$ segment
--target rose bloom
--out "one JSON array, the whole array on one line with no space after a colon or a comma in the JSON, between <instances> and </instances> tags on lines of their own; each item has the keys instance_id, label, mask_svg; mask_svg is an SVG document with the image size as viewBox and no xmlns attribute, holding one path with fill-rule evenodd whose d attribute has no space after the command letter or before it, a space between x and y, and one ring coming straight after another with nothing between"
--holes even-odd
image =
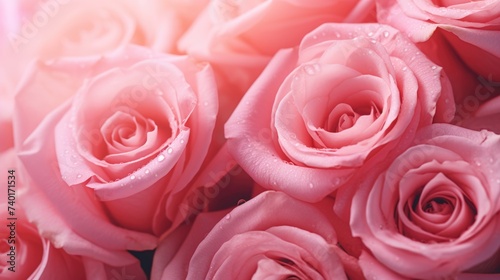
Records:
<instances>
[{"instance_id":1,"label":"rose bloom","mask_svg":"<svg viewBox=\"0 0 500 280\"><path fill-rule=\"evenodd\" d=\"M69 251L84 254L98 255L103 258L112 258L115 250L144 250L156 247L156 238L184 220L177 210L189 189L188 185L200 168L208 151L218 107L216 85L209 65L194 63L185 56L170 56L153 53L149 50L138 46L130 46L106 56L77 58L35 63L24 80L16 99L15 117L16 145L30 183L27 195L27 215L36 222L41 233L52 235L53 241Z\"/></svg>"},{"instance_id":2,"label":"rose bloom","mask_svg":"<svg viewBox=\"0 0 500 280\"><path fill-rule=\"evenodd\" d=\"M360 264L367 277L372 275L388 279L389 275L423 279L449 279L461 272L488 273L499 272L500 240L498 236L500 229L500 177L498 173L500 162L495 156L500 150L500 136L488 131L478 132L447 124L434 124L419 131L415 144L407 149L388 166L369 166L365 177L359 179L360 187L354 195L351 209L350 224L353 235L360 238L372 254L361 253ZM484 279L477 275L475 279Z\"/></svg>"},{"instance_id":3,"label":"rose bloom","mask_svg":"<svg viewBox=\"0 0 500 280\"><path fill-rule=\"evenodd\" d=\"M269 191L263 193L230 211L201 213L196 219L193 225L182 227L162 241L155 253L151 279L306 279L362 279L356 258L349 256L337 246L336 233L328 215L331 211L332 203L327 201L313 205L296 200L282 193Z\"/></svg>"},{"instance_id":4,"label":"rose bloom","mask_svg":"<svg viewBox=\"0 0 500 280\"><path fill-rule=\"evenodd\" d=\"M259 184L266 188L280 190L305 201L318 201L345 183L359 168L371 160L375 154L386 154L397 145L411 141L416 129L436 121L448 121L453 115L445 111L446 105L453 109L453 98L449 83L440 67L432 63L410 42L393 28L376 24L326 24L306 36L298 49L289 49L279 52L245 96L239 106L226 124L225 131L229 149L238 163Z\"/></svg>"},{"instance_id":5,"label":"rose bloom","mask_svg":"<svg viewBox=\"0 0 500 280\"><path fill-rule=\"evenodd\" d=\"M485 77L491 77L495 81L500 81L500 71L498 67L500 60L500 15L500 2L495 0L475 1L433 1L411 0L377 0L377 12L379 22L389 24L403 31L415 42L422 42L428 40L435 32L442 33L446 39L466 65L479 75Z\"/></svg>"}]
</instances>

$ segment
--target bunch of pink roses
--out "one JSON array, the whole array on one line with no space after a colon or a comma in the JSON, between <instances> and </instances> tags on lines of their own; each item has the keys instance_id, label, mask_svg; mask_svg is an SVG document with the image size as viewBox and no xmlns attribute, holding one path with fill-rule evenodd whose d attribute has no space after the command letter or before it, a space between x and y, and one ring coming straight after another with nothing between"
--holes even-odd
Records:
<instances>
[{"instance_id":1,"label":"bunch of pink roses","mask_svg":"<svg viewBox=\"0 0 500 280\"><path fill-rule=\"evenodd\" d=\"M2 222L0 279L495 279L500 277L500 19L499 0L470 1L370 0L343 1L337 0L166 0L136 1L25 0L0 2L1 69L0 80L1 172L11 175L0 200Z\"/></svg>"}]
</instances>

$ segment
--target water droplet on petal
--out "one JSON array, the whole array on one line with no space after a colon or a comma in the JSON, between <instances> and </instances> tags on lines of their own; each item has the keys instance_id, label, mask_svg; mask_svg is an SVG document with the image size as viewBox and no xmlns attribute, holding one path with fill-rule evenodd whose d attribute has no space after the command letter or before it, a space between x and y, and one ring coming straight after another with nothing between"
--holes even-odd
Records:
<instances>
[{"instance_id":1,"label":"water droplet on petal","mask_svg":"<svg viewBox=\"0 0 500 280\"><path fill-rule=\"evenodd\" d=\"M431 68L432 70L436 70L437 68L437 66L436 65L432 65Z\"/></svg>"},{"instance_id":2,"label":"water droplet on petal","mask_svg":"<svg viewBox=\"0 0 500 280\"><path fill-rule=\"evenodd\" d=\"M230 213L226 215L225 218L227 220L229 220L231 218L231 214Z\"/></svg>"},{"instance_id":3,"label":"water droplet on petal","mask_svg":"<svg viewBox=\"0 0 500 280\"><path fill-rule=\"evenodd\" d=\"M133 180L137 177L135 175L131 175L130 178L130 180Z\"/></svg>"},{"instance_id":4,"label":"water droplet on petal","mask_svg":"<svg viewBox=\"0 0 500 280\"><path fill-rule=\"evenodd\" d=\"M144 172L145 174L149 174L150 172L149 168L148 170L147 168Z\"/></svg>"},{"instance_id":5,"label":"water droplet on petal","mask_svg":"<svg viewBox=\"0 0 500 280\"><path fill-rule=\"evenodd\" d=\"M309 183L308 187L309 185L309 189L310 187L311 189L315 186L314 185L313 183Z\"/></svg>"},{"instance_id":6,"label":"water droplet on petal","mask_svg":"<svg viewBox=\"0 0 500 280\"><path fill-rule=\"evenodd\" d=\"M369 32L367 35L370 37L371 37L375 34L373 32Z\"/></svg>"},{"instance_id":7,"label":"water droplet on petal","mask_svg":"<svg viewBox=\"0 0 500 280\"><path fill-rule=\"evenodd\" d=\"M165 155L161 154L160 154L157 159L159 161L157 162L161 162L165 159Z\"/></svg>"},{"instance_id":8,"label":"water droplet on petal","mask_svg":"<svg viewBox=\"0 0 500 280\"><path fill-rule=\"evenodd\" d=\"M237 203L237 206L244 204L246 201L245 199L239 199Z\"/></svg>"},{"instance_id":9,"label":"water droplet on petal","mask_svg":"<svg viewBox=\"0 0 500 280\"><path fill-rule=\"evenodd\" d=\"M389 31L385 31L384 30L383 35L385 38L389 37L390 34Z\"/></svg>"},{"instance_id":10,"label":"water droplet on petal","mask_svg":"<svg viewBox=\"0 0 500 280\"><path fill-rule=\"evenodd\" d=\"M173 148L169 147L167 150L168 155L169 154L172 154L173 150Z\"/></svg>"},{"instance_id":11,"label":"water droplet on petal","mask_svg":"<svg viewBox=\"0 0 500 280\"><path fill-rule=\"evenodd\" d=\"M304 66L304 71L309 75L313 75L319 72L320 71L320 67L319 64L311 64L313 65L308 65Z\"/></svg>"}]
</instances>

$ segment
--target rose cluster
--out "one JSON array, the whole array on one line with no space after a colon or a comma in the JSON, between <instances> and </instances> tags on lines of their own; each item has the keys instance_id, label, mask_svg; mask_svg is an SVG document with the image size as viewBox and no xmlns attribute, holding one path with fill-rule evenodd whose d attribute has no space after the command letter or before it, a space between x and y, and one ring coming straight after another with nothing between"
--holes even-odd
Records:
<instances>
[{"instance_id":1,"label":"rose cluster","mask_svg":"<svg viewBox=\"0 0 500 280\"><path fill-rule=\"evenodd\" d=\"M8 227L1 226L0 279L455 279L498 279L500 275L500 18L500 1L342 0L154 0L143 2L128 0L21 0L0 2L0 106L0 172L16 172L15 205L2 190L0 215L3 221L17 220L14 235Z\"/></svg>"}]
</instances>

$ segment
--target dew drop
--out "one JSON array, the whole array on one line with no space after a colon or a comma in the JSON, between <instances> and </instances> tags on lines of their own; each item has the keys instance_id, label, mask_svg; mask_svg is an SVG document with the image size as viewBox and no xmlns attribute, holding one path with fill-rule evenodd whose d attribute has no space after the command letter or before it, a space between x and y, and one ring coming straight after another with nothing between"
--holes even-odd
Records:
<instances>
[{"instance_id":1,"label":"dew drop","mask_svg":"<svg viewBox=\"0 0 500 280\"><path fill-rule=\"evenodd\" d=\"M432 70L436 70L437 68L437 66L433 65L431 67Z\"/></svg>"},{"instance_id":2,"label":"dew drop","mask_svg":"<svg viewBox=\"0 0 500 280\"><path fill-rule=\"evenodd\" d=\"M78 173L77 178L81 178L82 176L83 175L79 174Z\"/></svg>"},{"instance_id":3,"label":"dew drop","mask_svg":"<svg viewBox=\"0 0 500 280\"><path fill-rule=\"evenodd\" d=\"M309 189L310 187L311 189L315 186L314 185L313 183L309 183L308 187L309 185Z\"/></svg>"},{"instance_id":4,"label":"dew drop","mask_svg":"<svg viewBox=\"0 0 500 280\"><path fill-rule=\"evenodd\" d=\"M408 69L405 65L402 69L402 71L406 71Z\"/></svg>"},{"instance_id":5,"label":"dew drop","mask_svg":"<svg viewBox=\"0 0 500 280\"><path fill-rule=\"evenodd\" d=\"M229 220L231 218L231 214L230 213L226 215L225 218L227 220Z\"/></svg>"},{"instance_id":6,"label":"dew drop","mask_svg":"<svg viewBox=\"0 0 500 280\"><path fill-rule=\"evenodd\" d=\"M149 168L148 170L147 168L144 172L145 174L149 174L150 172Z\"/></svg>"},{"instance_id":7,"label":"dew drop","mask_svg":"<svg viewBox=\"0 0 500 280\"><path fill-rule=\"evenodd\" d=\"M315 41L318 37L316 35L313 35L312 37Z\"/></svg>"},{"instance_id":8,"label":"dew drop","mask_svg":"<svg viewBox=\"0 0 500 280\"><path fill-rule=\"evenodd\" d=\"M319 64L311 64L313 65L308 65L304 66L304 71L309 75L313 75L319 72L320 71L320 67Z\"/></svg>"},{"instance_id":9,"label":"dew drop","mask_svg":"<svg viewBox=\"0 0 500 280\"><path fill-rule=\"evenodd\" d=\"M239 199L237 203L237 206L244 204L246 201L245 199Z\"/></svg>"},{"instance_id":10,"label":"dew drop","mask_svg":"<svg viewBox=\"0 0 500 280\"><path fill-rule=\"evenodd\" d=\"M173 148L169 147L167 150L168 155L169 154L172 154L173 150Z\"/></svg>"},{"instance_id":11,"label":"dew drop","mask_svg":"<svg viewBox=\"0 0 500 280\"><path fill-rule=\"evenodd\" d=\"M130 178L130 180L133 180L137 177L135 175L131 175Z\"/></svg>"},{"instance_id":12,"label":"dew drop","mask_svg":"<svg viewBox=\"0 0 500 280\"><path fill-rule=\"evenodd\" d=\"M370 37L371 37L375 34L373 32L369 32L368 35Z\"/></svg>"},{"instance_id":13,"label":"dew drop","mask_svg":"<svg viewBox=\"0 0 500 280\"><path fill-rule=\"evenodd\" d=\"M334 178L332 182L334 186L336 186L340 184L341 183L341 179L339 178Z\"/></svg>"},{"instance_id":14,"label":"dew drop","mask_svg":"<svg viewBox=\"0 0 500 280\"><path fill-rule=\"evenodd\" d=\"M181 139L180 142L182 144L185 142L184 139Z\"/></svg>"},{"instance_id":15,"label":"dew drop","mask_svg":"<svg viewBox=\"0 0 500 280\"><path fill-rule=\"evenodd\" d=\"M342 35L338 32L335 32L335 34L336 38L340 38L341 36Z\"/></svg>"},{"instance_id":16,"label":"dew drop","mask_svg":"<svg viewBox=\"0 0 500 280\"><path fill-rule=\"evenodd\" d=\"M384 31L383 34L384 37L387 38L388 38L390 34L389 31Z\"/></svg>"},{"instance_id":17,"label":"dew drop","mask_svg":"<svg viewBox=\"0 0 500 280\"><path fill-rule=\"evenodd\" d=\"M278 184L276 183L278 182L274 181L273 180L272 185L276 186Z\"/></svg>"},{"instance_id":18,"label":"dew drop","mask_svg":"<svg viewBox=\"0 0 500 280\"><path fill-rule=\"evenodd\" d=\"M160 154L157 159L159 161L157 162L161 162L165 159L165 155L161 154Z\"/></svg>"}]
</instances>

